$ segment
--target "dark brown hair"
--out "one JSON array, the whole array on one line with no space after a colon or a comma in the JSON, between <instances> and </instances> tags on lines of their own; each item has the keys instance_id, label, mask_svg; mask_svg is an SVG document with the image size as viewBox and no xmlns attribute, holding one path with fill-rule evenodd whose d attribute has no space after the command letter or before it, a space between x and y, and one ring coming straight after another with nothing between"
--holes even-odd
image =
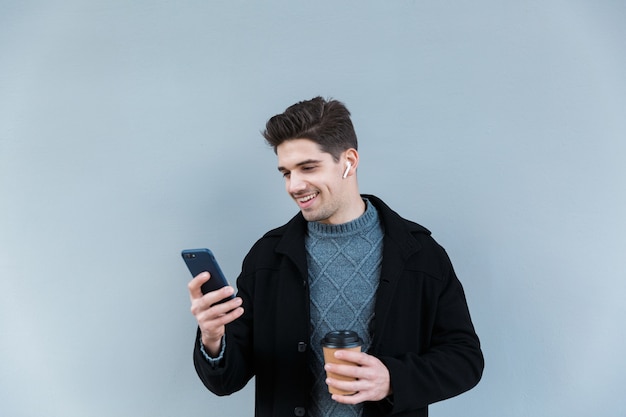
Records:
<instances>
[{"instance_id":1,"label":"dark brown hair","mask_svg":"<svg viewBox=\"0 0 626 417\"><path fill-rule=\"evenodd\" d=\"M300 139L308 139L317 143L322 151L329 153L337 161L342 152L351 148L358 149L357 137L350 117L350 113L344 104L336 100L326 100L319 96L310 100L297 103L287 108L284 113L276 115L268 120L265 131L262 133L268 144L272 146L275 153L278 146L287 140Z\"/></svg>"}]
</instances>

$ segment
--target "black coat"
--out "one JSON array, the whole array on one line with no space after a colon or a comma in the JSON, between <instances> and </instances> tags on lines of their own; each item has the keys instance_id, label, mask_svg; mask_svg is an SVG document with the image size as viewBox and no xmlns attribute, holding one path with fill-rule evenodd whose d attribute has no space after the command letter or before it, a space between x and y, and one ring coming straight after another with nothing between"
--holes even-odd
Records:
<instances>
[{"instance_id":1,"label":"black coat","mask_svg":"<svg viewBox=\"0 0 626 417\"><path fill-rule=\"evenodd\" d=\"M429 404L457 395L475 386L481 378L484 363L479 341L473 327L462 287L443 248L432 239L428 230L402 218L379 199L370 195L366 196L376 207L384 226L383 257L380 281L376 298L372 341L369 353L380 359L389 369L393 394L389 399L365 404L364 416L427 416ZM238 294L243 300L244 315L226 327L226 349L221 366L214 368L204 359L196 341L194 360L197 373L209 390L218 395L228 395L243 388L252 376L256 377L256 417L305 416L311 385L311 378L307 364L310 343L320 343L310 340L309 299L307 283L307 265L304 241L307 221L299 213L287 224L269 232L256 242L244 260L242 271L237 281Z\"/></svg>"}]
</instances>

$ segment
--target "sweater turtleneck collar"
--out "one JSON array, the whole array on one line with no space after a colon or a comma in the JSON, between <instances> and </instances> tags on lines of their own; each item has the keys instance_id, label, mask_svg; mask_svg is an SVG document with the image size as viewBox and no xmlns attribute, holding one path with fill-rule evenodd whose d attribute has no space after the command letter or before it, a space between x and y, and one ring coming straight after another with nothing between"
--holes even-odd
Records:
<instances>
[{"instance_id":1,"label":"sweater turtleneck collar","mask_svg":"<svg viewBox=\"0 0 626 417\"><path fill-rule=\"evenodd\" d=\"M348 236L359 232L372 226L378 222L378 213L375 207L367 199L363 199L366 205L366 211L359 217L349 222L341 224L329 224L317 222L308 222L307 226L309 234L320 236Z\"/></svg>"}]
</instances>

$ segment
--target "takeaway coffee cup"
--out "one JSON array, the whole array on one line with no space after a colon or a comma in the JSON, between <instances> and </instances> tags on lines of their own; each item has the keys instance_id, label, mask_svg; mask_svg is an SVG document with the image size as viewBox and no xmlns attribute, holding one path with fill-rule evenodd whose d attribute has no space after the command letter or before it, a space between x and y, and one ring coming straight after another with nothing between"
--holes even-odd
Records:
<instances>
[{"instance_id":1,"label":"takeaway coffee cup","mask_svg":"<svg viewBox=\"0 0 626 417\"><path fill-rule=\"evenodd\" d=\"M359 352L361 351L362 340L361 340L356 332L347 330L346 330L328 332L325 337L321 340L325 363L329 363L353 365L357 366L353 363L339 360L334 357L334 353L338 350L349 350ZM331 372L327 372L327 377L339 380L347 381L355 379L338 375ZM329 392L332 394L347 395L351 395L355 393L336 389L329 386Z\"/></svg>"}]
</instances>

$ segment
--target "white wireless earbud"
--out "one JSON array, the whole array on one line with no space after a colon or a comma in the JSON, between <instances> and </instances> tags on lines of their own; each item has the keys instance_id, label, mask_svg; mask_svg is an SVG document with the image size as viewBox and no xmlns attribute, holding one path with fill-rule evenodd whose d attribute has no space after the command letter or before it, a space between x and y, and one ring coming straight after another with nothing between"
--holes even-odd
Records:
<instances>
[{"instance_id":1,"label":"white wireless earbud","mask_svg":"<svg viewBox=\"0 0 626 417\"><path fill-rule=\"evenodd\" d=\"M347 176L352 166L350 162L346 162L346 169L342 177L343 179L347 178Z\"/></svg>"}]
</instances>

